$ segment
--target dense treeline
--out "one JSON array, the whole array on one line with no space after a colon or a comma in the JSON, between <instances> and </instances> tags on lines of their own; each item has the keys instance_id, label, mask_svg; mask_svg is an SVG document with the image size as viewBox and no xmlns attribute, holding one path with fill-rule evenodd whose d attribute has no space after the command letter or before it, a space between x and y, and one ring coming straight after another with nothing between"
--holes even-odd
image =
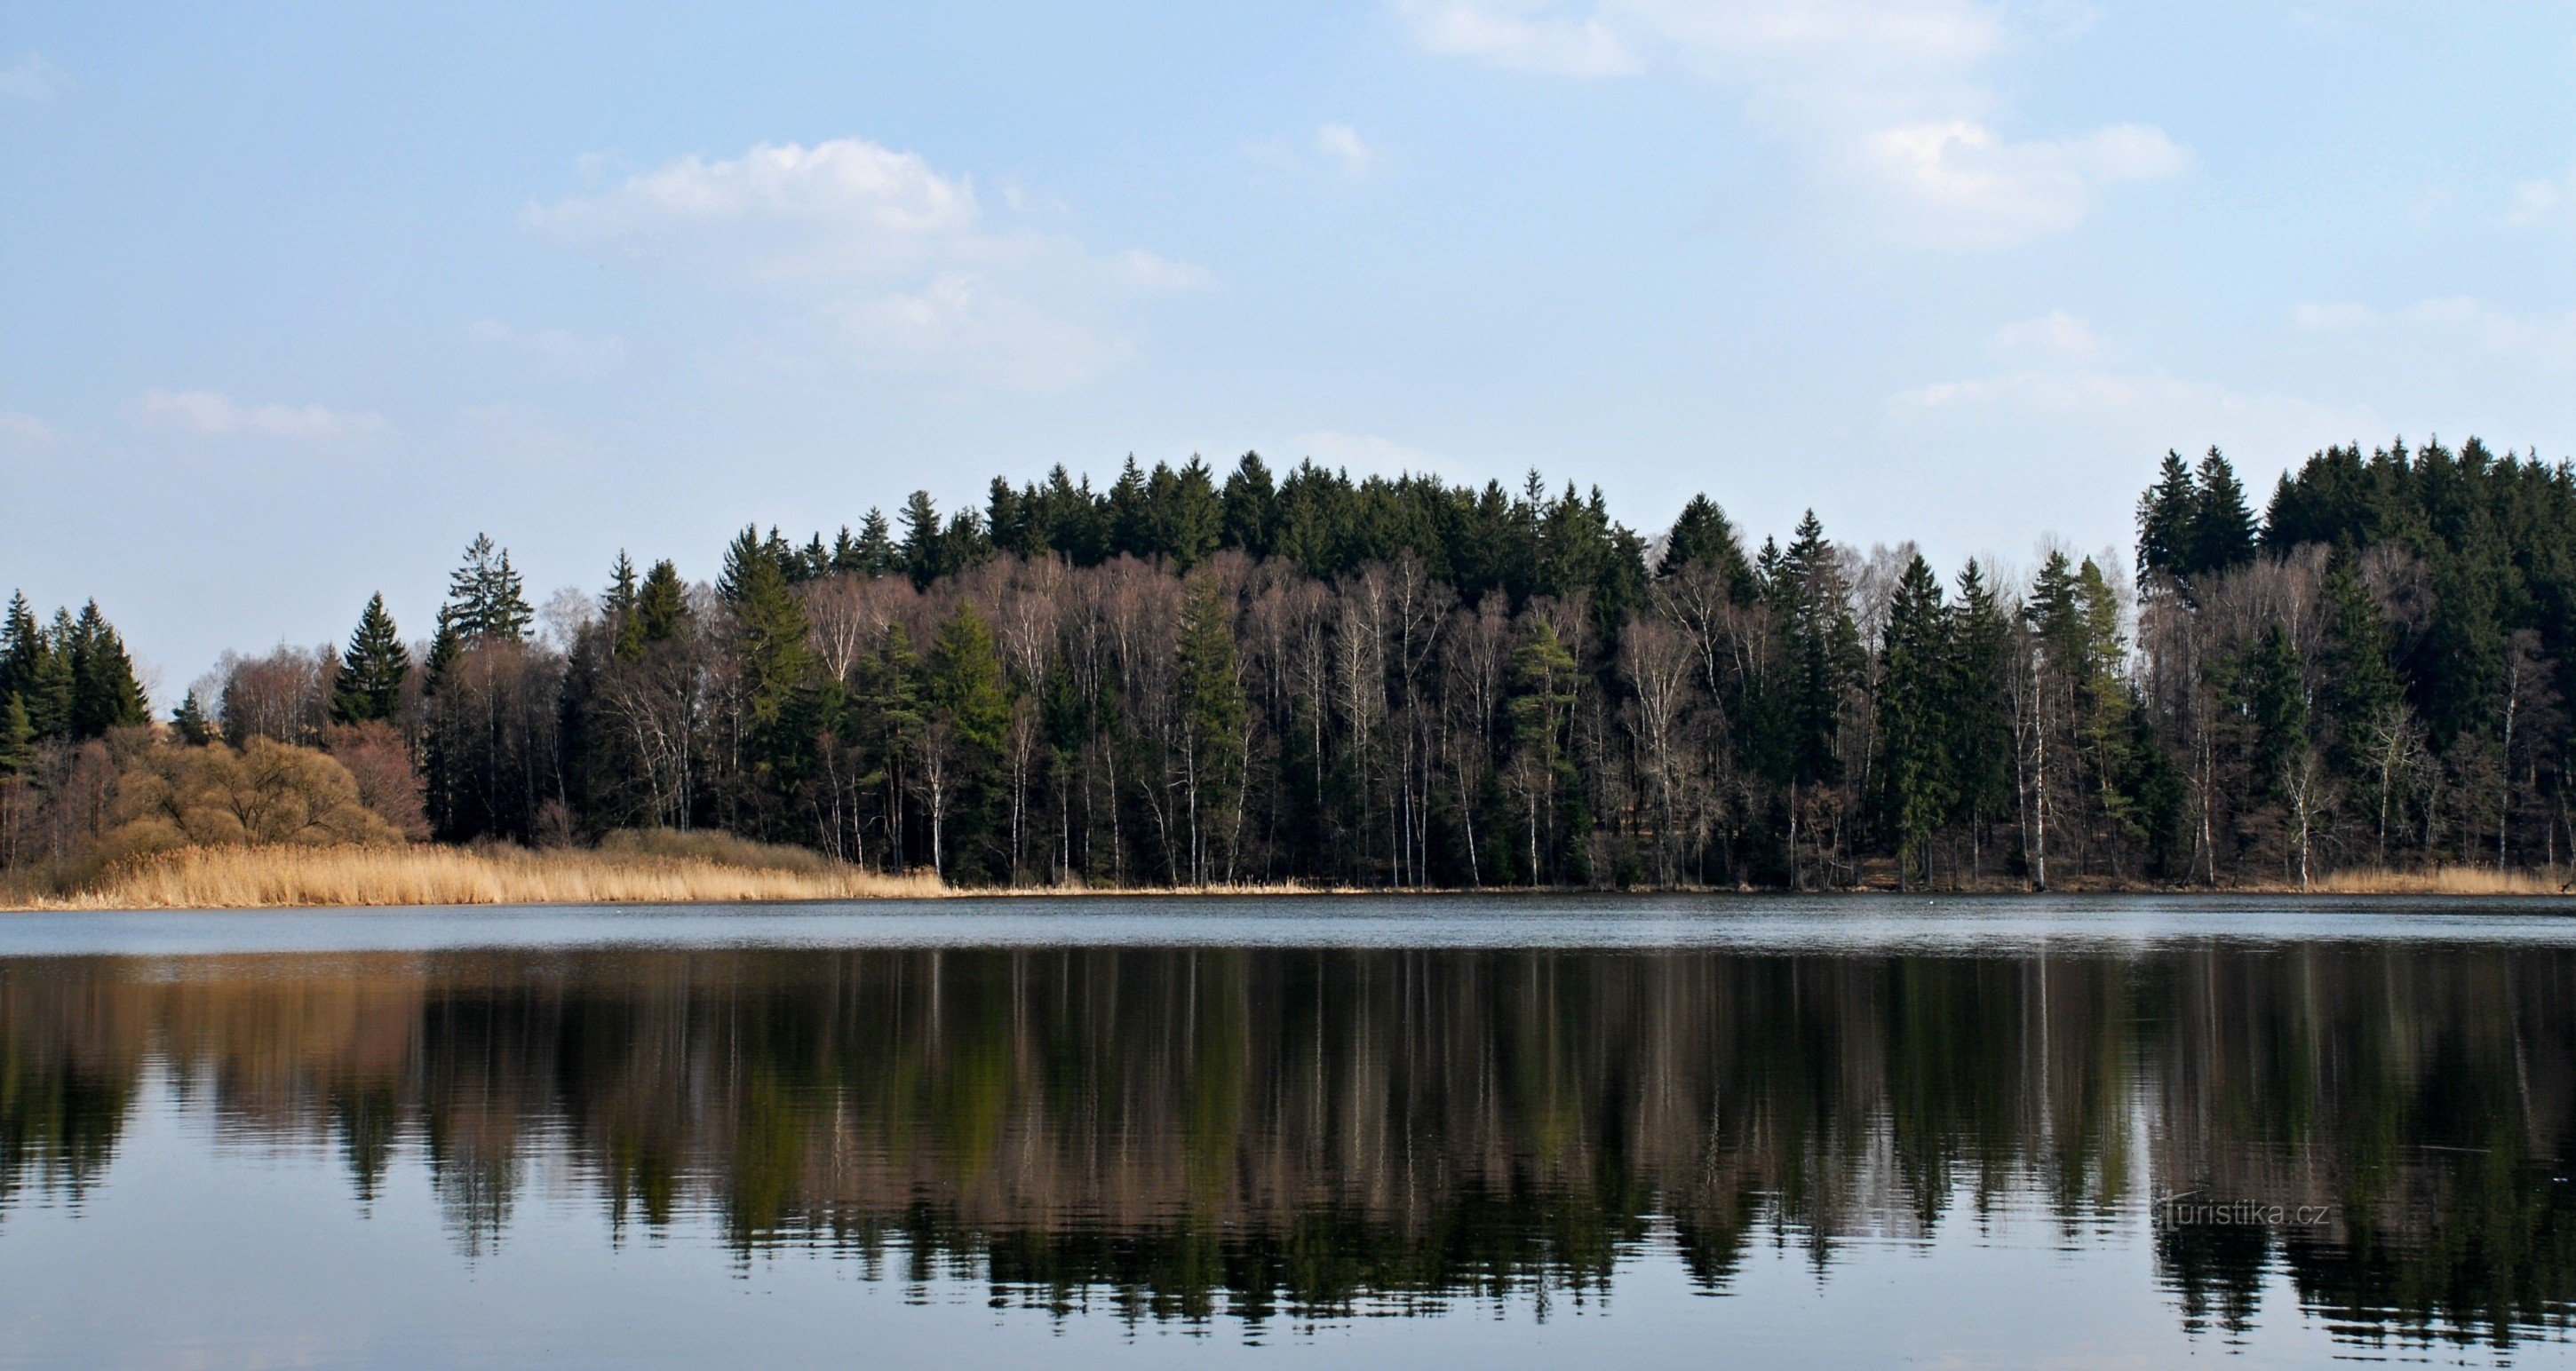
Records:
<instances>
[{"instance_id":1,"label":"dense treeline","mask_svg":"<svg viewBox=\"0 0 2576 1371\"><path fill-rule=\"evenodd\" d=\"M1221 482L1205 464L1127 466L1105 492L1061 470L944 517L926 493L826 540L743 530L711 585L620 557L600 595L558 596L540 617L506 552L478 538L453 578L433 637L408 647L376 598L346 646L229 660L170 716L181 741L318 745L399 733L437 836L567 843L625 827L713 828L967 883L1193 884L1293 880L1373 886L2303 884L2334 868L2475 864L2551 871L2569 859L2567 671L2576 628L2576 476L2472 441L2460 448L2329 449L2282 479L2259 520L2225 458L2168 459L2139 504L2136 567L2051 549L2026 577L1970 562L1945 579L1909 546L1858 551L1830 540L1814 516L1754 549L1705 496L1651 540L1612 520L1598 492L1365 478L1302 465L1279 480L1250 454ZM44 627L17 601L0 660L0 766L13 776L0 858L78 840L81 757L133 751L144 706L121 645L94 609Z\"/></svg>"}]
</instances>

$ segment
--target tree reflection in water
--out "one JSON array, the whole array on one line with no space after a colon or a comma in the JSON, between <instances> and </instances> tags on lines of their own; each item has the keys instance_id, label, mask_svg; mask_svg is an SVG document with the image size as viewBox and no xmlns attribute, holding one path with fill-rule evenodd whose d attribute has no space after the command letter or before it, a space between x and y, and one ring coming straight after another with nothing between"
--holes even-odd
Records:
<instances>
[{"instance_id":1,"label":"tree reflection in water","mask_svg":"<svg viewBox=\"0 0 2576 1371\"><path fill-rule=\"evenodd\" d=\"M900 1280L968 1271L1004 1302L1157 1319L1310 1317L1606 1296L1625 1257L1669 1240L1702 1288L1724 1290L1753 1242L1798 1244L1821 1273L1854 1238L1932 1242L2001 1210L2044 1214L2070 1246L2105 1240L2168 1195L2328 1214L2312 1225L2157 1226L2154 1267L2187 1327L2242 1331L2271 1272L2285 1272L2304 1309L2350 1339L2511 1341L2565 1331L2576 1282L2576 1229L2563 1168L2576 1096L2576 955L2558 950L2207 946L2154 951L1996 956L1265 950L634 951L0 962L0 1218L29 1191L75 1198L101 1178L150 1071L162 1070L233 1139L328 1144L371 1200L398 1148L418 1148L463 1248L502 1242L532 1160L566 1162L606 1207L618 1235L708 1218L739 1254L796 1246L849 1254Z\"/></svg>"}]
</instances>

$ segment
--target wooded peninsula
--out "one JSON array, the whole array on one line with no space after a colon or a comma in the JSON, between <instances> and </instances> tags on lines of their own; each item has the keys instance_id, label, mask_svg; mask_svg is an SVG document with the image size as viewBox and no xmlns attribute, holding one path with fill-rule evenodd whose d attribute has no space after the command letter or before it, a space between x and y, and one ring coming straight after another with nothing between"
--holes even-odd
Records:
<instances>
[{"instance_id":1,"label":"wooded peninsula","mask_svg":"<svg viewBox=\"0 0 2576 1371\"><path fill-rule=\"evenodd\" d=\"M43 620L20 594L0 635L0 881L56 899L186 863L466 844L528 863L633 859L807 875L752 897L983 887L1151 887L1976 889L2422 887L2559 889L2576 857L2566 786L2576 728L2576 473L2469 443L2329 448L2281 478L2259 518L2225 457L2167 458L2138 503L2134 565L2045 548L2026 576L1970 561L1945 578L1908 544L1862 550L1830 540L1814 516L1756 546L1705 496L1649 534L1614 521L1600 493L1294 469L1128 463L1104 491L1062 469L945 516L925 493L828 538L742 530L711 585L620 555L601 588L533 606L506 549L475 539L426 639L406 642L377 595L345 644L231 656L157 718L117 632L95 604ZM702 898L608 884L576 898Z\"/></svg>"}]
</instances>

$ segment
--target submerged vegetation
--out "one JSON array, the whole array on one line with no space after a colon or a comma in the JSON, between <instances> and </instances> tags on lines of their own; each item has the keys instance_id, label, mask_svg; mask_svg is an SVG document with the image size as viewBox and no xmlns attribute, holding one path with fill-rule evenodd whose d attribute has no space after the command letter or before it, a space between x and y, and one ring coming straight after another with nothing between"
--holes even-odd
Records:
<instances>
[{"instance_id":1,"label":"submerged vegetation","mask_svg":"<svg viewBox=\"0 0 2576 1371\"><path fill-rule=\"evenodd\" d=\"M432 637L407 645L378 596L345 646L231 658L154 723L119 638L94 606L44 623L18 598L0 642L0 868L75 884L257 859L286 845L504 842L569 851L626 829L714 832L806 849L841 867L962 885L1703 886L1970 888L2130 886L2558 889L2576 855L2565 788L2576 655L2576 477L2471 443L2321 452L2281 480L2260 519L2225 458L2168 459L2139 504L2135 561L2046 550L2025 576L1972 561L1945 579L1908 545L1860 550L1831 541L1815 517L1753 547L1705 496L1652 538L1612 520L1601 495L1295 469L1128 466L1105 491L1062 471L944 517L924 493L829 540L743 530L710 585L620 556L600 594L559 594L540 620L506 551L478 538L453 578ZM293 805L253 803L300 767Z\"/></svg>"}]
</instances>

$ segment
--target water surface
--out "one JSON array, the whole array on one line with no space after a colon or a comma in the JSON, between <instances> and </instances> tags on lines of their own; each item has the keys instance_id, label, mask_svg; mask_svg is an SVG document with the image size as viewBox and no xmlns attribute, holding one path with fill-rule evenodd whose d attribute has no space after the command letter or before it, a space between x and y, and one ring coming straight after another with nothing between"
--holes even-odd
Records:
<instances>
[{"instance_id":1,"label":"water surface","mask_svg":"<svg viewBox=\"0 0 2576 1371\"><path fill-rule=\"evenodd\" d=\"M0 1361L759 1362L1560 1364L1568 1360L2161 1365L2194 1354L2251 1366L2367 1359L2542 1363L2566 1359L2576 1295L2576 923L2559 903L1885 900L1028 900L770 908L0 916Z\"/></svg>"}]
</instances>

